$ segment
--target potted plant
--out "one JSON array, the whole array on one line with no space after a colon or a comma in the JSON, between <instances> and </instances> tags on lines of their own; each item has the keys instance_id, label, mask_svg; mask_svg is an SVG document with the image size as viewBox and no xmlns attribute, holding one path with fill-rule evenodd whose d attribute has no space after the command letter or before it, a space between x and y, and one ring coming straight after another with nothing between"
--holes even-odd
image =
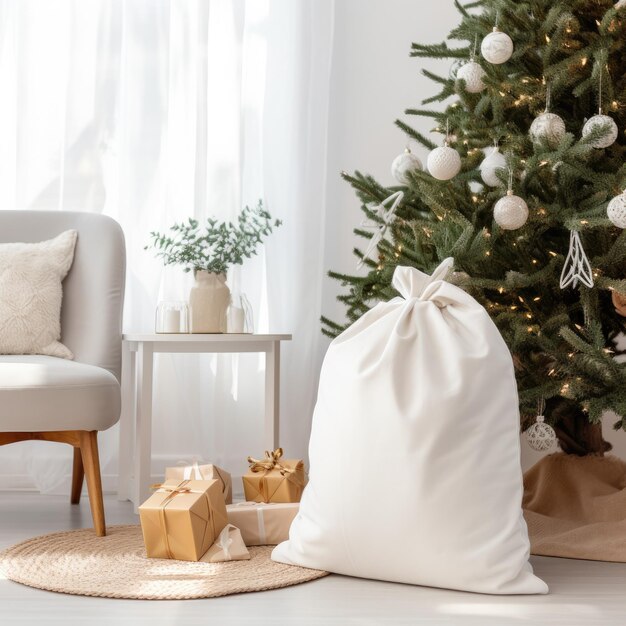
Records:
<instances>
[{"instance_id":1,"label":"potted plant","mask_svg":"<svg viewBox=\"0 0 626 626\"><path fill-rule=\"evenodd\" d=\"M164 265L181 265L184 272L194 271L195 284L190 291L190 329L192 333L216 333L227 332L227 311L231 298L229 288L226 283L226 272L232 265L241 265L245 259L257 254L259 245L281 224L281 220L274 220L260 201L255 208L245 207L238 216L236 222L222 222L210 217L202 227L197 219L189 218L186 222L176 223L170 227L169 233L150 232L151 242L146 248L156 249L156 256L163 260Z\"/></svg>"}]
</instances>

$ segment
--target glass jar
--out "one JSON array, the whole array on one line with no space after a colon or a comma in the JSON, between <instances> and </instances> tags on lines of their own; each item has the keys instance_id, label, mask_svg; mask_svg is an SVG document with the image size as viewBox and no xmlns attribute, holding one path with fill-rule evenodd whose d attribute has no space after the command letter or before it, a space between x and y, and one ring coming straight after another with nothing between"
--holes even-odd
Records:
<instances>
[{"instance_id":1,"label":"glass jar","mask_svg":"<svg viewBox=\"0 0 626 626\"><path fill-rule=\"evenodd\" d=\"M233 293L228 312L228 333L239 334L250 334L254 332L254 325L252 307L246 295L242 293Z\"/></svg>"},{"instance_id":2,"label":"glass jar","mask_svg":"<svg viewBox=\"0 0 626 626\"><path fill-rule=\"evenodd\" d=\"M187 303L182 301L165 301L159 303L156 311L155 332L161 334L189 333L189 307Z\"/></svg>"}]
</instances>

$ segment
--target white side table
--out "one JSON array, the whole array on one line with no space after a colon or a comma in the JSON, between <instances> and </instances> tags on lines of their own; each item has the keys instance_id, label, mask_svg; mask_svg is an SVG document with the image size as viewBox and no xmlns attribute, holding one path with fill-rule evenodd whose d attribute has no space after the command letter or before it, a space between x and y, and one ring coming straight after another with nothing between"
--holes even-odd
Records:
<instances>
[{"instance_id":1,"label":"white side table","mask_svg":"<svg viewBox=\"0 0 626 626\"><path fill-rule=\"evenodd\" d=\"M123 335L122 376L122 410L120 424L118 500L132 500L136 507L149 495L151 455L153 378L153 357L155 353L265 353L265 393L264 448L271 449L278 447L279 437L280 355L280 342L291 340L290 334L135 334Z\"/></svg>"}]
</instances>

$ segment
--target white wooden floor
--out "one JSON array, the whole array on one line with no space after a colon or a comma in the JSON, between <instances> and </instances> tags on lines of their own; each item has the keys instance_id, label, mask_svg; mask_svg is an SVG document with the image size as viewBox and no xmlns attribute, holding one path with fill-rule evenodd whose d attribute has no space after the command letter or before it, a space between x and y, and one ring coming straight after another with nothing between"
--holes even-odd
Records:
<instances>
[{"instance_id":1,"label":"white wooden floor","mask_svg":"<svg viewBox=\"0 0 626 626\"><path fill-rule=\"evenodd\" d=\"M114 624L118 625L183 625L250 626L316 625L367 626L405 625L504 626L525 623L570 626L624 625L626 621L626 565L534 557L533 564L537 573L548 582L552 592L549 596L525 597L495 597L334 576L286 589L205 600L179 601L134 601L79 597L35 590L6 580L0 580L0 624L8 626L18 625ZM69 498L23 493L2 492L0 496L0 548L39 534L87 526L91 523L87 501L84 497L80 506L70 506ZM130 503L119 503L112 497L106 497L108 524L136 523Z\"/></svg>"}]
</instances>

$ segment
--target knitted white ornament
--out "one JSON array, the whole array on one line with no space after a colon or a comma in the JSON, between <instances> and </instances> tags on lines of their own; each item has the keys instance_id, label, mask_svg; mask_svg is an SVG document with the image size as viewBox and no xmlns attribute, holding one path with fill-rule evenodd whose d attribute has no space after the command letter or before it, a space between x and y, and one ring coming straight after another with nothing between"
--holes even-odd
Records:
<instances>
[{"instance_id":1,"label":"knitted white ornament","mask_svg":"<svg viewBox=\"0 0 626 626\"><path fill-rule=\"evenodd\" d=\"M439 180L449 180L458 174L461 168L461 159L459 153L451 147L446 145L441 147L436 148L429 153L427 161L427 166L428 170L433 177Z\"/></svg>"},{"instance_id":2,"label":"knitted white ornament","mask_svg":"<svg viewBox=\"0 0 626 626\"><path fill-rule=\"evenodd\" d=\"M483 81L483 79L486 73L481 65L472 60L460 67L457 73L457 79L461 79L465 81L465 90L469 93L478 93L484 90L486 86Z\"/></svg>"},{"instance_id":3,"label":"knitted white ornament","mask_svg":"<svg viewBox=\"0 0 626 626\"><path fill-rule=\"evenodd\" d=\"M618 136L618 128L615 122L609 115L597 114L590 118L584 125L582 131L583 139L591 133L599 128L605 127L605 134L601 137L591 142L592 147L600 149L606 148L613 144L616 140Z\"/></svg>"},{"instance_id":4,"label":"knitted white ornament","mask_svg":"<svg viewBox=\"0 0 626 626\"><path fill-rule=\"evenodd\" d=\"M506 160L504 156L497 147L489 153L481 163L479 167L482 180L487 185L491 187L496 187L502 184L500 179L497 176L497 171L501 169L506 169Z\"/></svg>"},{"instance_id":5,"label":"knitted white ornament","mask_svg":"<svg viewBox=\"0 0 626 626\"><path fill-rule=\"evenodd\" d=\"M391 172L394 178L401 184L409 184L409 179L407 175L410 172L423 170L423 166L421 160L416 156L407 148L404 152L397 156L393 161L391 167Z\"/></svg>"},{"instance_id":6,"label":"knitted white ornament","mask_svg":"<svg viewBox=\"0 0 626 626\"><path fill-rule=\"evenodd\" d=\"M498 30L495 26L493 32L487 35L483 40L481 44L481 54L490 64L501 64L509 60L513 52L514 47L512 39L505 33Z\"/></svg>"},{"instance_id":7,"label":"knitted white ornament","mask_svg":"<svg viewBox=\"0 0 626 626\"><path fill-rule=\"evenodd\" d=\"M556 147L566 132L565 123L561 117L553 113L545 112L533 120L529 130L530 137L535 142L539 142L545 139L550 147Z\"/></svg>"},{"instance_id":8,"label":"knitted white ornament","mask_svg":"<svg viewBox=\"0 0 626 626\"><path fill-rule=\"evenodd\" d=\"M515 230L521 228L526 222L528 218L529 212L528 206L524 200L509 190L506 195L498 201L494 207L494 218L497 224L504 230Z\"/></svg>"},{"instance_id":9,"label":"knitted white ornament","mask_svg":"<svg viewBox=\"0 0 626 626\"><path fill-rule=\"evenodd\" d=\"M544 415L538 415L536 418L536 423L530 426L526 431L527 440L529 445L532 449L540 452L550 450L555 444L557 439L555 431L550 425L545 423Z\"/></svg>"},{"instance_id":10,"label":"knitted white ornament","mask_svg":"<svg viewBox=\"0 0 626 626\"><path fill-rule=\"evenodd\" d=\"M626 228L626 190L619 195L613 198L609 203L607 207L607 216L612 223L616 226L623 229Z\"/></svg>"}]
</instances>

